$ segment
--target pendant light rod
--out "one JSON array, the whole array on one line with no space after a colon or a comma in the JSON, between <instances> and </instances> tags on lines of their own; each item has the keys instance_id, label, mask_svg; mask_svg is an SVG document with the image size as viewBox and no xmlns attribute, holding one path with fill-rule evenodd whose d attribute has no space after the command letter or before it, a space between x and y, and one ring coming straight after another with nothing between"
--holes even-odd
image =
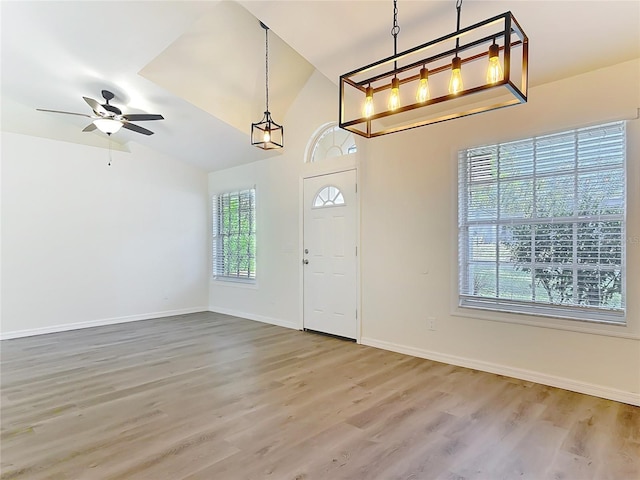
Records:
<instances>
[{"instance_id":1,"label":"pendant light rod","mask_svg":"<svg viewBox=\"0 0 640 480\"><path fill-rule=\"evenodd\" d=\"M268 82L269 78L269 64L268 60L269 52L268 35L269 27L265 25L261 20L260 25L265 31L265 90L266 108L266 112L269 112L269 86Z\"/></svg>"},{"instance_id":2,"label":"pendant light rod","mask_svg":"<svg viewBox=\"0 0 640 480\"><path fill-rule=\"evenodd\" d=\"M460 33L461 13L461 9L463 1L464 0L457 0L456 5L457 14L456 33ZM456 44L455 55L457 58L458 54L459 46L459 41L460 37L458 35L456 38Z\"/></svg>"},{"instance_id":3,"label":"pendant light rod","mask_svg":"<svg viewBox=\"0 0 640 480\"><path fill-rule=\"evenodd\" d=\"M400 31L400 26L399 28L397 17L398 15L397 0L393 0L393 26L391 30L391 34L394 40L394 56L398 55L397 54L397 37ZM397 69L397 60L394 63L394 69Z\"/></svg>"}]
</instances>

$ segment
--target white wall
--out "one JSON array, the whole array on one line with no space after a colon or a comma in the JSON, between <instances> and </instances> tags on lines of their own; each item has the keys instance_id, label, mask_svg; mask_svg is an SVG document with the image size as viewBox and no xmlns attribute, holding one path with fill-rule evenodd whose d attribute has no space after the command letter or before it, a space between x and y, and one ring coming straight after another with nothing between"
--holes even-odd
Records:
<instances>
[{"instance_id":1,"label":"white wall","mask_svg":"<svg viewBox=\"0 0 640 480\"><path fill-rule=\"evenodd\" d=\"M209 190L211 194L241 189L256 185L257 281L255 286L229 282L211 280L209 298L211 310L295 328L299 325L300 272L299 223L300 179L303 174L320 171L316 166L304 163L305 150L309 139L320 126L335 119L337 104L334 100L335 87L322 75L315 71L283 120L285 144L282 154L269 159L209 174ZM277 112L272 113L278 121Z\"/></svg>"},{"instance_id":2,"label":"white wall","mask_svg":"<svg viewBox=\"0 0 640 480\"><path fill-rule=\"evenodd\" d=\"M203 310L207 309L207 267L209 263L207 197L207 173L133 144L131 153L113 151L113 166L108 166L108 150L104 149L3 132L2 137L2 305L1 331L3 338L101 324Z\"/></svg>"},{"instance_id":3,"label":"white wall","mask_svg":"<svg viewBox=\"0 0 640 480\"><path fill-rule=\"evenodd\" d=\"M605 389L622 399L640 401L640 241L640 119L628 122L627 300L629 328L605 328L608 335L624 335L636 338L621 338L557 329L568 328L591 330L588 325L573 321L546 321L522 315L484 314L456 307L457 259L456 203L457 199L457 152L462 148L509 140L617 119L636 117L640 106L640 62L634 61L531 89L528 104L367 141L361 171L363 199L362 217L363 289L363 342L460 364L536 379L541 373L549 383L570 380L574 387L597 393ZM542 321L549 328L496 322L500 318L534 323ZM428 331L427 316L436 317L437 331ZM624 392L636 394L628 399Z\"/></svg>"},{"instance_id":4,"label":"white wall","mask_svg":"<svg viewBox=\"0 0 640 480\"><path fill-rule=\"evenodd\" d=\"M640 120L628 123L629 150L627 276L629 329L609 329L606 335L592 333L581 322L543 321L543 326L535 326L539 319L518 315L507 317L521 324L499 322L500 315L486 315L456 308L457 282L456 250L457 152L461 148L524 137L623 118L635 117L640 103L640 61L635 61L530 89L528 104L369 140L358 141L361 202L361 326L363 343L626 401L640 404L640 241L640 207ZM257 184L258 212L258 284L256 288L226 286L220 282L210 282L210 309L294 327L300 324L300 178L321 167L303 164L305 143L320 124L336 119L337 88L321 76L313 77L285 120L286 148L282 157L209 174L210 193ZM436 317L436 331L428 330L427 316Z\"/></svg>"}]
</instances>

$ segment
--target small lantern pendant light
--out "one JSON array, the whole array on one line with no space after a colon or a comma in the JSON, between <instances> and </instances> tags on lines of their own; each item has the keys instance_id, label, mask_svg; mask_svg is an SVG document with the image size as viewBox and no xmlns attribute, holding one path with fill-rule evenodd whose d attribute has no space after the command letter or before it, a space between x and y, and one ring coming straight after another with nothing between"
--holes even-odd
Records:
<instances>
[{"instance_id":1,"label":"small lantern pendant light","mask_svg":"<svg viewBox=\"0 0 640 480\"><path fill-rule=\"evenodd\" d=\"M251 136L251 141L252 145L265 150L283 148L283 126L276 123L271 117L269 110L269 89L268 82L269 68L268 55L269 51L268 46L268 33L269 29L264 23L260 22L261 27L265 30L265 91L266 107L263 117L259 123L252 123Z\"/></svg>"}]
</instances>

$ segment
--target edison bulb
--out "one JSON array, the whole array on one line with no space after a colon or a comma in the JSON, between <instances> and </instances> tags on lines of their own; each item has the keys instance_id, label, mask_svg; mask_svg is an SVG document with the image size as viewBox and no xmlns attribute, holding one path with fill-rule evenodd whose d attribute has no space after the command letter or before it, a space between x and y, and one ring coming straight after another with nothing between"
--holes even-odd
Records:
<instances>
[{"instance_id":1,"label":"edison bulb","mask_svg":"<svg viewBox=\"0 0 640 480\"><path fill-rule=\"evenodd\" d=\"M499 53L499 49L498 45L494 44L489 47L489 65L487 71L487 78L486 76L487 83L492 84L499 82L503 79L503 73L500 62Z\"/></svg>"},{"instance_id":2,"label":"edison bulb","mask_svg":"<svg viewBox=\"0 0 640 480\"><path fill-rule=\"evenodd\" d=\"M452 71L449 86L449 94L457 94L463 90L463 85L461 71L461 60L459 57L455 57L452 61Z\"/></svg>"},{"instance_id":3,"label":"edison bulb","mask_svg":"<svg viewBox=\"0 0 640 480\"><path fill-rule=\"evenodd\" d=\"M373 88L369 85L366 89L366 96L364 105L363 110L363 116L367 118L371 117L374 113L373 92Z\"/></svg>"},{"instance_id":4,"label":"edison bulb","mask_svg":"<svg viewBox=\"0 0 640 480\"><path fill-rule=\"evenodd\" d=\"M263 142L270 142L271 138L270 131L271 130L267 129L264 131L263 138Z\"/></svg>"},{"instance_id":5,"label":"edison bulb","mask_svg":"<svg viewBox=\"0 0 640 480\"><path fill-rule=\"evenodd\" d=\"M461 73L461 69L460 68L456 69L453 69L450 81L449 88L449 93L456 94L463 90L463 85Z\"/></svg>"},{"instance_id":6,"label":"edison bulb","mask_svg":"<svg viewBox=\"0 0 640 480\"><path fill-rule=\"evenodd\" d=\"M420 79L418 87L416 94L416 101L420 103L424 103L430 98L430 94L428 80L428 70L423 67L420 71Z\"/></svg>"},{"instance_id":7,"label":"edison bulb","mask_svg":"<svg viewBox=\"0 0 640 480\"><path fill-rule=\"evenodd\" d=\"M389 97L388 106L389 110L395 110L400 107L399 81L397 77L393 77L391 87L391 92Z\"/></svg>"}]
</instances>

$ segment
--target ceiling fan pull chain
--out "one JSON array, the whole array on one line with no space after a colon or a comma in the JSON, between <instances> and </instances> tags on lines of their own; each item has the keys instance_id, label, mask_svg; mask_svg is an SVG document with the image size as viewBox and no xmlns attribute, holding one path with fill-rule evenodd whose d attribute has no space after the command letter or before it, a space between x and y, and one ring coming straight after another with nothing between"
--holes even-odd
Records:
<instances>
[{"instance_id":1,"label":"ceiling fan pull chain","mask_svg":"<svg viewBox=\"0 0 640 480\"><path fill-rule=\"evenodd\" d=\"M108 166L111 166L112 156L111 140L111 136L109 133L108 137L109 147L109 159Z\"/></svg>"}]
</instances>

